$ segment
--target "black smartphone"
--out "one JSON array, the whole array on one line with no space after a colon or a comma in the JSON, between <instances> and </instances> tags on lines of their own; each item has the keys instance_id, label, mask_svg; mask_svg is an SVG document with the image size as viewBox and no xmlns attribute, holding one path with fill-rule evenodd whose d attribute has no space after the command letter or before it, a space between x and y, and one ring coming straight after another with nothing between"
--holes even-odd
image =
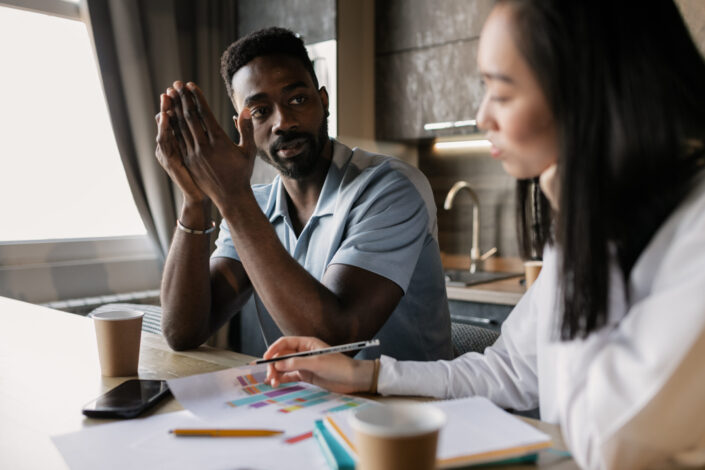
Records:
<instances>
[{"instance_id":1,"label":"black smartphone","mask_svg":"<svg viewBox=\"0 0 705 470\"><path fill-rule=\"evenodd\" d=\"M155 404L170 393L169 389L165 380L132 379L126 381L85 405L82 411L84 415L95 418L134 418Z\"/></svg>"}]
</instances>

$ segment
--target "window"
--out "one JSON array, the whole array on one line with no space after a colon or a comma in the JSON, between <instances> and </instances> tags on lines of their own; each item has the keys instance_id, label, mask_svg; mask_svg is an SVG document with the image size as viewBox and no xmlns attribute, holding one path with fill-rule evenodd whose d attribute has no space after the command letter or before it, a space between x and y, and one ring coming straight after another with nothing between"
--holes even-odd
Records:
<instances>
[{"instance_id":1,"label":"window","mask_svg":"<svg viewBox=\"0 0 705 470\"><path fill-rule=\"evenodd\" d=\"M79 0L0 0L0 63L2 67L0 94L0 274L0 295L35 302L47 302L155 289L159 286L160 272L156 256L134 204L116 145L87 27L79 18Z\"/></svg>"},{"instance_id":2,"label":"window","mask_svg":"<svg viewBox=\"0 0 705 470\"><path fill-rule=\"evenodd\" d=\"M0 221L0 242L133 236L146 233L132 198L115 142L87 29L83 22L52 15L0 6L0 61L3 65L0 121L3 137L0 141Z\"/></svg>"}]
</instances>

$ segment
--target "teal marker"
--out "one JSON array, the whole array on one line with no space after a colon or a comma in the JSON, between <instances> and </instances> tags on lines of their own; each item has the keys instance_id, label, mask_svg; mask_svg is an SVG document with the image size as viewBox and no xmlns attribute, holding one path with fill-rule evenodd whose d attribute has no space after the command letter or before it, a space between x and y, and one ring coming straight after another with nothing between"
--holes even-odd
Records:
<instances>
[{"instance_id":1,"label":"teal marker","mask_svg":"<svg viewBox=\"0 0 705 470\"><path fill-rule=\"evenodd\" d=\"M316 420L313 434L330 468L334 470L355 470L355 465L354 460L341 444L337 440L325 427L322 420Z\"/></svg>"}]
</instances>

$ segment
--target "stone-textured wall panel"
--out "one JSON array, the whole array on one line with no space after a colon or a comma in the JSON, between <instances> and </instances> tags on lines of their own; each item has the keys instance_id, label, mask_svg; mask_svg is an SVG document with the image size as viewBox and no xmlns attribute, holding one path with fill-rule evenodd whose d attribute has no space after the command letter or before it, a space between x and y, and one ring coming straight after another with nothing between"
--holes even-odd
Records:
<instances>
[{"instance_id":1,"label":"stone-textured wall panel","mask_svg":"<svg viewBox=\"0 0 705 470\"><path fill-rule=\"evenodd\" d=\"M476 65L478 40L469 40L426 49L421 49L386 55L378 56L375 63L376 73L375 107L376 111L376 135L383 140L411 139L433 135L423 130L424 123L475 118L482 96L481 82Z\"/></svg>"},{"instance_id":2,"label":"stone-textured wall panel","mask_svg":"<svg viewBox=\"0 0 705 470\"><path fill-rule=\"evenodd\" d=\"M376 5L376 33L378 54L411 49L423 48L459 40L479 37L482 26L493 4L492 0L443 0L439 1L419 0L377 0Z\"/></svg>"},{"instance_id":3,"label":"stone-textured wall panel","mask_svg":"<svg viewBox=\"0 0 705 470\"><path fill-rule=\"evenodd\" d=\"M285 27L303 36L305 43L310 44L336 38L336 0L238 0L238 36L241 37L262 28L273 26Z\"/></svg>"}]
</instances>

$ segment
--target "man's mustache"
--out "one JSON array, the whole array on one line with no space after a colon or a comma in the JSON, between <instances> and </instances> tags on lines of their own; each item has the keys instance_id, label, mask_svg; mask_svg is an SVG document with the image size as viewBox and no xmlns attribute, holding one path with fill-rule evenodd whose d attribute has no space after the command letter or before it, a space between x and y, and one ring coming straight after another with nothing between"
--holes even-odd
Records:
<instances>
[{"instance_id":1,"label":"man's mustache","mask_svg":"<svg viewBox=\"0 0 705 470\"><path fill-rule=\"evenodd\" d=\"M289 131L281 134L270 146L270 150L273 154L292 141L299 139L304 139L308 141L313 141L313 136L309 133L293 131Z\"/></svg>"}]
</instances>

